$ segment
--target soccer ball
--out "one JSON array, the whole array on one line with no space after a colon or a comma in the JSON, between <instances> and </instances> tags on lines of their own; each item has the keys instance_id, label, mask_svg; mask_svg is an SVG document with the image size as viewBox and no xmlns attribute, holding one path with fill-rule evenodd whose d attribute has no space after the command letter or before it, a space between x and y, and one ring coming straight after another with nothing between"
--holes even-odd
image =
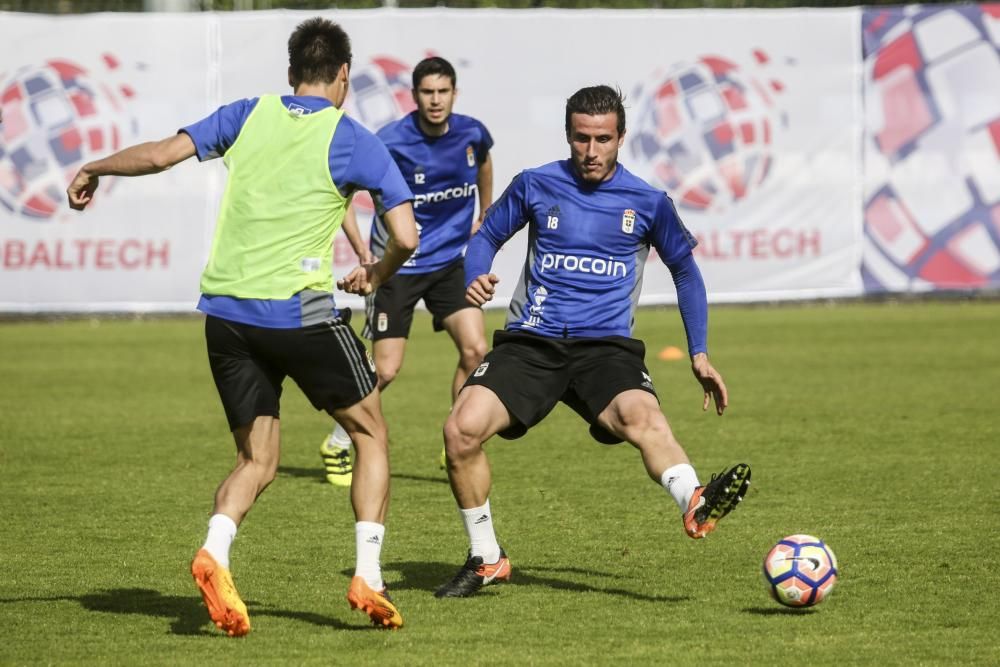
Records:
<instances>
[{"instance_id":1,"label":"soccer ball","mask_svg":"<svg viewBox=\"0 0 1000 667\"><path fill-rule=\"evenodd\" d=\"M837 560L833 552L821 539L808 535L798 534L783 538L768 553L763 562L763 573L771 595L777 602L789 607L808 607L818 604L830 594L837 580L838 573Z\"/></svg>"}]
</instances>

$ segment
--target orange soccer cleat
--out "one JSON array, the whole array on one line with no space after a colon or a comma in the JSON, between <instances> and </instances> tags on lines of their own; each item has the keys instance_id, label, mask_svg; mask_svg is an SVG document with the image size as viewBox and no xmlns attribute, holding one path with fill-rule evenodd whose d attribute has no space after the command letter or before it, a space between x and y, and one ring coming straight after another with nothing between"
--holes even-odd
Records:
<instances>
[{"instance_id":1,"label":"orange soccer cleat","mask_svg":"<svg viewBox=\"0 0 1000 667\"><path fill-rule=\"evenodd\" d=\"M196 584L199 589L212 621L222 630L230 636L245 636L251 628L247 609L236 589L228 569L221 566L207 550L199 549L191 564L191 571Z\"/></svg>"},{"instance_id":2,"label":"orange soccer cleat","mask_svg":"<svg viewBox=\"0 0 1000 667\"><path fill-rule=\"evenodd\" d=\"M715 529L717 522L736 507L743 499L750 484L751 473L749 465L741 463L720 474L713 474L708 485L697 487L689 502L689 506L683 517L684 527L688 535L696 540L702 538Z\"/></svg>"},{"instance_id":3,"label":"orange soccer cleat","mask_svg":"<svg viewBox=\"0 0 1000 667\"><path fill-rule=\"evenodd\" d=\"M359 609L368 615L375 626L396 629L403 626L403 620L399 612L389 597L384 588L380 591L373 590L361 576L353 576L347 595L348 601L352 609Z\"/></svg>"},{"instance_id":4,"label":"orange soccer cleat","mask_svg":"<svg viewBox=\"0 0 1000 667\"><path fill-rule=\"evenodd\" d=\"M484 563L482 557L469 555L466 562L452 580L438 589L434 595L439 598L450 597L467 597L473 595L484 586L494 583L508 582L512 574L511 563L501 547L499 559L495 563L489 564Z\"/></svg>"}]
</instances>

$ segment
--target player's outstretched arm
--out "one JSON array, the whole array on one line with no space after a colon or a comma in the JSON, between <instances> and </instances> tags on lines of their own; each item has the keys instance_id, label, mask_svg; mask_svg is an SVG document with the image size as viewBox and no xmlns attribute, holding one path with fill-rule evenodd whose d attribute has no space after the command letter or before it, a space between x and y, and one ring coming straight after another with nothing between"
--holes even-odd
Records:
<instances>
[{"instance_id":1,"label":"player's outstretched arm","mask_svg":"<svg viewBox=\"0 0 1000 667\"><path fill-rule=\"evenodd\" d=\"M84 165L74 177L67 189L68 202L72 209L83 210L92 200L99 183L99 176L138 176L162 172L178 163L195 155L196 151L194 143L186 133L182 132L159 141L134 145L107 157Z\"/></svg>"},{"instance_id":2,"label":"player's outstretched arm","mask_svg":"<svg viewBox=\"0 0 1000 667\"><path fill-rule=\"evenodd\" d=\"M383 218L389 233L389 238L382 258L375 263L359 266L342 279L337 282L338 287L346 292L365 295L370 294L391 277L414 252L418 244L418 235L411 202L407 201L383 213Z\"/></svg>"},{"instance_id":3,"label":"player's outstretched arm","mask_svg":"<svg viewBox=\"0 0 1000 667\"><path fill-rule=\"evenodd\" d=\"M493 298L495 291L495 285L499 282L499 278L493 273L479 275L467 286L466 297L467 301L476 306L482 306Z\"/></svg>"},{"instance_id":4,"label":"player's outstretched arm","mask_svg":"<svg viewBox=\"0 0 1000 667\"><path fill-rule=\"evenodd\" d=\"M474 235L478 230L482 224L487 210L492 202L493 180L493 171L492 158L488 152L486 158L480 165L477 174L477 186L479 210L478 216L473 222L470 235Z\"/></svg>"},{"instance_id":5,"label":"player's outstretched arm","mask_svg":"<svg viewBox=\"0 0 1000 667\"><path fill-rule=\"evenodd\" d=\"M370 250L367 244L365 244L358 225L356 213L354 207L349 203L345 213L345 216L341 227L359 260L361 265L373 263L375 259Z\"/></svg>"},{"instance_id":6,"label":"player's outstretched arm","mask_svg":"<svg viewBox=\"0 0 1000 667\"><path fill-rule=\"evenodd\" d=\"M707 410L710 402L714 401L717 414L721 416L728 405L728 391L721 375L711 364L706 353L699 353L692 356L692 371L704 390L703 410Z\"/></svg>"}]
</instances>

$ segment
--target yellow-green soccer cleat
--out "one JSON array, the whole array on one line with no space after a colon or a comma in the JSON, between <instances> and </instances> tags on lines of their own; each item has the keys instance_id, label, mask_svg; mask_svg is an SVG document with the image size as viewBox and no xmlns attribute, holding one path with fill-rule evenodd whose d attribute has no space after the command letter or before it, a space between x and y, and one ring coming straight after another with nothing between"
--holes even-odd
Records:
<instances>
[{"instance_id":1,"label":"yellow-green soccer cleat","mask_svg":"<svg viewBox=\"0 0 1000 667\"><path fill-rule=\"evenodd\" d=\"M351 486L353 469L349 446L345 447L334 442L332 434L325 438L320 448L320 453L325 469L327 482L336 486L347 487Z\"/></svg>"}]
</instances>

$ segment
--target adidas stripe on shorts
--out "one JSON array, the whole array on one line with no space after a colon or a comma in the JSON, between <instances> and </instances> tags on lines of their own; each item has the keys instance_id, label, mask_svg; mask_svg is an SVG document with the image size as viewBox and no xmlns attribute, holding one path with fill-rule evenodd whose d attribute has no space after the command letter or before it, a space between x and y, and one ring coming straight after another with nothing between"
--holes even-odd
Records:
<instances>
[{"instance_id":1,"label":"adidas stripe on shorts","mask_svg":"<svg viewBox=\"0 0 1000 667\"><path fill-rule=\"evenodd\" d=\"M249 424L258 416L280 417L279 403L284 379L289 376L300 388L315 408L329 412L356 404L375 389L377 383L374 365L364 345L345 321L341 319L301 328L281 329L259 327L208 316L204 325L210 366L231 430Z\"/></svg>"}]
</instances>

